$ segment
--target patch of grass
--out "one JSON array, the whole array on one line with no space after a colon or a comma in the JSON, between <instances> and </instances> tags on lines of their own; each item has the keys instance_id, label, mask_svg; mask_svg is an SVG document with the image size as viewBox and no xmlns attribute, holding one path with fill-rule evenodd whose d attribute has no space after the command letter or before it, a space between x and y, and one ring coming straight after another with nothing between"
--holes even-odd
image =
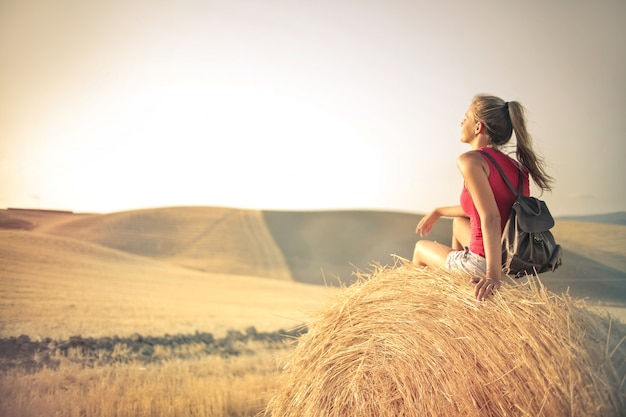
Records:
<instances>
[{"instance_id":1,"label":"patch of grass","mask_svg":"<svg viewBox=\"0 0 626 417\"><path fill-rule=\"evenodd\" d=\"M253 417L262 410L275 389L278 372L275 359L276 351L259 344L252 343L247 347L255 353L239 356L223 357L216 355L199 355L195 358L181 359L177 357L178 353L170 349L161 349L158 353L164 360L157 363L130 362L91 367L83 366L71 358L59 356L60 365L56 369L44 368L34 373L18 368L10 369L0 375L0 415L18 417L52 416L65 417L83 416L98 417L154 417L159 416L178 417Z\"/></svg>"}]
</instances>

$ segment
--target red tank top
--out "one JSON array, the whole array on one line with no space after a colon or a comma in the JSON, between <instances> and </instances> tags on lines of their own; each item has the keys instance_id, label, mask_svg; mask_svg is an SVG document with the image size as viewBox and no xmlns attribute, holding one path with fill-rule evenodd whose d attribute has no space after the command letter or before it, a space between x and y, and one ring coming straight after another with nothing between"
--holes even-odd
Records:
<instances>
[{"instance_id":1,"label":"red tank top","mask_svg":"<svg viewBox=\"0 0 626 417\"><path fill-rule=\"evenodd\" d=\"M482 155L489 165L490 171L488 179L497 204L501 219L501 232L503 231L506 223L508 221L515 198L511 191L502 178L496 167L492 164L486 156ZM480 218L475 206L467 189L464 187L461 194L461 206L470 219L471 234L470 243L470 251L481 256L485 256ZM491 148L481 148L481 150L490 154L498 163L513 186L517 189L519 178L518 162L512 158L498 151ZM530 195L528 173L524 170L523 186L524 188L524 195Z\"/></svg>"}]
</instances>

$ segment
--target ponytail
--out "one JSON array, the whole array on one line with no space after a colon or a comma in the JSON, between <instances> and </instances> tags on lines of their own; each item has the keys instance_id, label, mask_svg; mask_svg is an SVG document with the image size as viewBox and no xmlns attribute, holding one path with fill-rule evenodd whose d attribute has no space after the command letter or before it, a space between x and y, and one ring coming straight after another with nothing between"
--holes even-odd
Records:
<instances>
[{"instance_id":1,"label":"ponytail","mask_svg":"<svg viewBox=\"0 0 626 417\"><path fill-rule=\"evenodd\" d=\"M544 191L550 191L552 187L553 178L546 173L544 162L542 158L536 154L532 148L532 139L526 128L524 112L524 107L517 101L508 102L508 107L510 118L515 135L517 144L517 148L516 155L518 160L529 172L535 183Z\"/></svg>"},{"instance_id":2,"label":"ponytail","mask_svg":"<svg viewBox=\"0 0 626 417\"><path fill-rule=\"evenodd\" d=\"M474 98L473 103L475 120L483 124L490 138L490 142L493 147L499 148L507 144L515 132L517 145L516 154L517 159L527 170L535 183L544 191L548 191L552 189L553 178L547 174L543 159L535 153L532 147L532 139L526 128L526 122L523 105L516 101L506 102L500 98L493 96L479 95Z\"/></svg>"}]
</instances>

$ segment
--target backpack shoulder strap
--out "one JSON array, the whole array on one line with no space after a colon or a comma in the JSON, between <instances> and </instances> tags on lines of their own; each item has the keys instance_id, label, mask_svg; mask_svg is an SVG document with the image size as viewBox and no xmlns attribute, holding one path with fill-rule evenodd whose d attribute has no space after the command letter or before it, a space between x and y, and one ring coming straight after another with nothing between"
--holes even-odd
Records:
<instances>
[{"instance_id":1,"label":"backpack shoulder strap","mask_svg":"<svg viewBox=\"0 0 626 417\"><path fill-rule=\"evenodd\" d=\"M516 191L502 169L493 157L488 153L482 150L478 150L489 159L499 172L502 178L512 192L516 197L523 195L523 172L520 166L518 166L519 174L518 186L519 192Z\"/></svg>"}]
</instances>

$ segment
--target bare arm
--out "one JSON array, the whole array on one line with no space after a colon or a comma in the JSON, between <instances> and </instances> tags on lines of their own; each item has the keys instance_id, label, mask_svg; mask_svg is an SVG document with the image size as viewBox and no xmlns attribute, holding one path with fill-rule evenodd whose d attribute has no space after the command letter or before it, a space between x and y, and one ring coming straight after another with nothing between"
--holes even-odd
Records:
<instances>
[{"instance_id":1,"label":"bare arm","mask_svg":"<svg viewBox=\"0 0 626 417\"><path fill-rule=\"evenodd\" d=\"M419 223L416 229L416 233L419 233L421 238L428 235L432 229L433 225L442 217L468 217L460 205L456 205L458 206L440 207L435 209L423 217Z\"/></svg>"},{"instance_id":2,"label":"bare arm","mask_svg":"<svg viewBox=\"0 0 626 417\"><path fill-rule=\"evenodd\" d=\"M460 156L457 162L459 168L464 177L465 183L480 217L486 261L486 276L481 278L476 285L475 294L477 300L482 301L493 291L500 287L501 267L501 219L494 195L488 180L489 167L487 163L478 153L471 151Z\"/></svg>"}]
</instances>

